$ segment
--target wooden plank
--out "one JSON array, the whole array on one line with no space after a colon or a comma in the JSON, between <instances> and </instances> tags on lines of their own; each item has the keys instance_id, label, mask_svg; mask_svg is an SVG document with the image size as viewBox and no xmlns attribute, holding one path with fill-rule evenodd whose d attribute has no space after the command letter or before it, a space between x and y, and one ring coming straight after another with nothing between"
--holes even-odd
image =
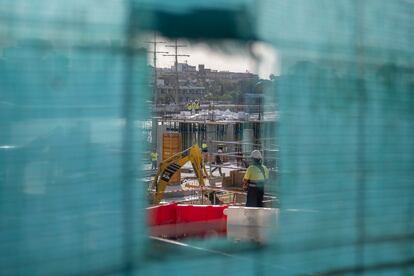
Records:
<instances>
[{"instance_id":1,"label":"wooden plank","mask_svg":"<svg viewBox=\"0 0 414 276\"><path fill-rule=\"evenodd\" d=\"M167 132L163 133L163 139L162 156L163 160L177 153L182 151L182 138L180 133L172 132ZM181 182L181 170L177 170L172 177L169 183L170 184L176 184Z\"/></svg>"}]
</instances>

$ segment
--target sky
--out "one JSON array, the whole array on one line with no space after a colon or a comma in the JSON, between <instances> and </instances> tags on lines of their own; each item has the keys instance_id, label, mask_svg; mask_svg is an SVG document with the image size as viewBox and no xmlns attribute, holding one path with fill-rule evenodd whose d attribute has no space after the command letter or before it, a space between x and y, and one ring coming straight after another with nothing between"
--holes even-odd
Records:
<instances>
[{"instance_id":1,"label":"sky","mask_svg":"<svg viewBox=\"0 0 414 276\"><path fill-rule=\"evenodd\" d=\"M247 71L258 74L262 79L268 79L270 74L279 75L279 68L277 55L277 51L270 46L264 43L258 42L253 43L250 47L241 45L230 41L219 45L209 45L205 43L197 43L186 41L178 41L178 45L185 45L185 47L180 47L177 54L187 54L191 57L179 57L179 63L186 63L193 65L204 64L206 68L222 71L243 72ZM171 67L174 63L175 57L171 56L164 56L161 52L157 56L157 67ZM174 45L174 41L169 40L161 37L157 37L157 41L167 42L157 44L157 51L168 51L168 54L174 54L174 49L165 45ZM153 54L149 53L148 57L150 65L152 65ZM152 51L152 44L147 48ZM147 41L152 41L152 37L151 39Z\"/></svg>"}]
</instances>

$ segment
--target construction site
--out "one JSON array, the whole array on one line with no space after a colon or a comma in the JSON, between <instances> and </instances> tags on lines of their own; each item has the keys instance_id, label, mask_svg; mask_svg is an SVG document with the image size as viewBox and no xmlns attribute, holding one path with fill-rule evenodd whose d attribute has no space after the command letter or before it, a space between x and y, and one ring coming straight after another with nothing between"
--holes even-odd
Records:
<instances>
[{"instance_id":1,"label":"construction site","mask_svg":"<svg viewBox=\"0 0 414 276\"><path fill-rule=\"evenodd\" d=\"M259 1L124 0L20 1L0 1L0 275L92 275L174 275L227 276L238 275L414 275L414 0L378 1Z\"/></svg>"},{"instance_id":2,"label":"construction site","mask_svg":"<svg viewBox=\"0 0 414 276\"><path fill-rule=\"evenodd\" d=\"M243 187L243 179L251 161L250 154L254 149L260 149L263 157L263 163L269 170L269 179L277 179L277 151L276 142L272 135L266 136L262 134L275 128L276 121L266 120L248 120L244 121L235 119L226 120L234 113L228 110L223 112L215 109L214 113L226 113L225 118L218 120L205 120L186 118L186 114L169 115L158 120L156 134L157 140L155 148L159 157L157 164L158 169L153 169L149 163L147 167L147 180L150 203L154 206L173 204L185 204L190 206L211 205L241 207L240 211L244 210L246 204L247 192ZM266 187L263 202L263 207L275 209L278 205L278 195ZM207 232L208 228L201 232ZM207 151L203 146L207 146Z\"/></svg>"},{"instance_id":3,"label":"construction site","mask_svg":"<svg viewBox=\"0 0 414 276\"><path fill-rule=\"evenodd\" d=\"M178 116L161 117L157 122L157 130L155 131L157 139L155 145L160 162L195 145L201 148L203 143L207 144L208 152L202 154L203 160L209 176L206 181L204 189L211 189L229 194L234 193L234 197L228 197L235 200L232 204L241 205L245 203L242 194L242 179L249 164L250 154L254 149L262 149L264 158L264 164L269 168L271 177L276 177L277 165L277 152L276 141L271 131L275 129L276 121L266 120L249 120L243 121L236 119L226 120L227 118L220 120L204 120L187 118L183 115L178 114ZM164 200L172 199L176 200L182 195L186 196L198 191L196 187L197 178L191 166L191 162L188 162L173 175L164 194ZM185 197L179 202L198 202L203 198L194 201L194 197ZM215 113L226 113L215 109ZM227 110L228 115L236 114ZM265 136L266 131L270 134Z\"/></svg>"},{"instance_id":4,"label":"construction site","mask_svg":"<svg viewBox=\"0 0 414 276\"><path fill-rule=\"evenodd\" d=\"M177 239L183 237L205 236L209 233L223 233L228 236L236 235L237 240L264 240L264 236L247 234L241 228L232 234L227 232L228 222L233 220L227 216L237 218L237 224L243 224L247 227L266 228L269 223L258 222L248 223L249 218L263 216L267 221L276 215L279 202L276 185L278 162L278 149L275 134L278 114L271 102L264 104L263 82L256 74L213 70L205 68L203 64L196 66L178 62L178 57L188 57L189 55L178 53L179 47L186 47L176 41L166 46L174 49L173 54L157 50L157 43L161 43L155 35L152 42L153 72L152 92L153 96L151 121L146 125L150 151L145 169L146 181L148 188L150 230L151 236ZM266 182L262 197L257 205L248 205L248 188L246 184L246 171L252 163L251 155L254 150L262 155L259 166L269 171L263 178ZM173 219L165 215L171 213L171 208L178 208L174 213L193 210L193 219L184 222L177 222L180 226L178 231ZM174 65L169 68L156 68L157 56L160 52L175 59ZM216 87L225 95L232 88L237 90L238 99L226 100L207 96L214 94ZM251 213L245 217L246 210ZM201 222L205 224L196 226Z\"/></svg>"}]
</instances>

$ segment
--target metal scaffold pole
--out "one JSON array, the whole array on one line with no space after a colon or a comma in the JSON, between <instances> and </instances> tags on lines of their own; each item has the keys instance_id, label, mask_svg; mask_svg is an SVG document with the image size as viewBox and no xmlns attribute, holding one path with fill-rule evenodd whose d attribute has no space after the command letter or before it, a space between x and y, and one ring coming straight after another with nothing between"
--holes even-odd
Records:
<instances>
[{"instance_id":1,"label":"metal scaffold pole","mask_svg":"<svg viewBox=\"0 0 414 276\"><path fill-rule=\"evenodd\" d=\"M146 42L152 44L153 48L153 50L152 51L148 51L149 53L153 53L153 96L152 119L152 131L151 135L152 139L152 143L153 151L154 149L158 151L158 146L157 142L158 140L158 115L157 106L158 100L157 77L157 54L160 53L164 54L168 54L168 52L166 51L157 51L157 44L167 43L164 41L158 41L156 32L154 32L152 41L148 41Z\"/></svg>"}]
</instances>

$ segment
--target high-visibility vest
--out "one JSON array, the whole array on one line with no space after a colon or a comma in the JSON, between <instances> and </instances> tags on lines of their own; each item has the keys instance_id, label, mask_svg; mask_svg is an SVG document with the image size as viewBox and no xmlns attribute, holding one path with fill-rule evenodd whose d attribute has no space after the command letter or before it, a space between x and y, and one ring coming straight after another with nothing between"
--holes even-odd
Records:
<instances>
[{"instance_id":1,"label":"high-visibility vest","mask_svg":"<svg viewBox=\"0 0 414 276\"><path fill-rule=\"evenodd\" d=\"M151 152L151 160L153 161L157 161L158 157L158 153L156 152Z\"/></svg>"},{"instance_id":2,"label":"high-visibility vest","mask_svg":"<svg viewBox=\"0 0 414 276\"><path fill-rule=\"evenodd\" d=\"M269 171L267 167L263 165L250 165L246 171L244 178L246 180L251 184L259 185L264 185L265 181L269 178ZM250 185L253 186L255 185Z\"/></svg>"}]
</instances>

